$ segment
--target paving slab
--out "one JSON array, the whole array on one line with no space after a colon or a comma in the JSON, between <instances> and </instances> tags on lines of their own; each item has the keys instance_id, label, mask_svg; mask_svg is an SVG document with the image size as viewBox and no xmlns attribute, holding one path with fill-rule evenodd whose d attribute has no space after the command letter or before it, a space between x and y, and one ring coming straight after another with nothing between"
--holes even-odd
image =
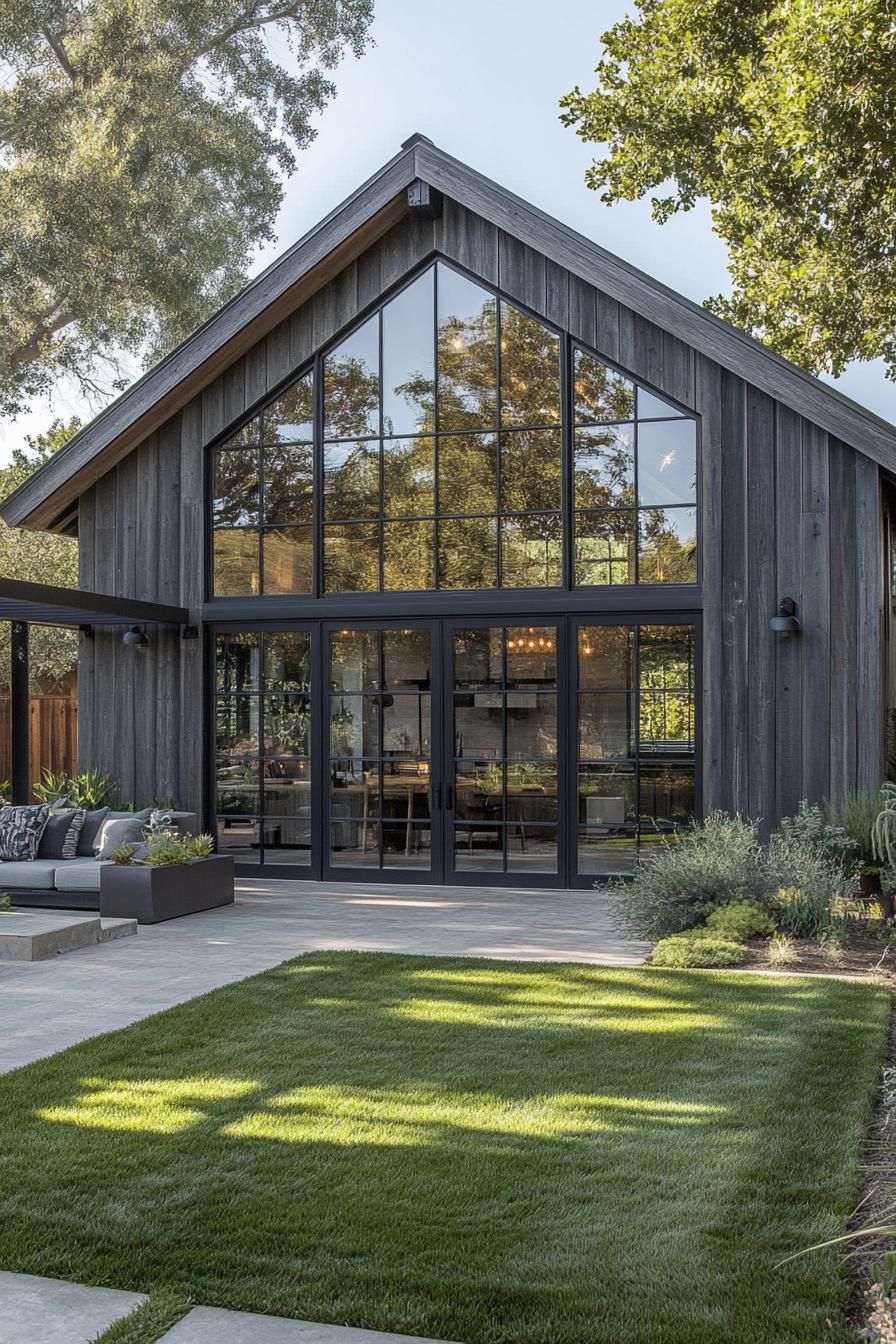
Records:
<instances>
[{"instance_id":1,"label":"paving slab","mask_svg":"<svg viewBox=\"0 0 896 1344\"><path fill-rule=\"evenodd\" d=\"M162 1344L270 1344L446 1344L446 1341L430 1341L420 1337L308 1322L258 1314L237 1312L214 1308L202 1307L193 1309L170 1331L162 1337Z\"/></svg>"},{"instance_id":2,"label":"paving slab","mask_svg":"<svg viewBox=\"0 0 896 1344\"><path fill-rule=\"evenodd\" d=\"M0 1074L103 1032L113 1030L304 953L329 950L380 951L411 954L570 962L626 967L642 964L650 945L624 940L611 920L613 895L601 890L555 890L289 881L285 879L241 879L233 905L142 928L138 936L83 948L46 962L0 962Z\"/></svg>"},{"instance_id":3,"label":"paving slab","mask_svg":"<svg viewBox=\"0 0 896 1344\"><path fill-rule=\"evenodd\" d=\"M0 912L0 960L21 961L34 961L47 959L82 947L96 944L100 941L101 923L99 915L81 915L51 910L25 911Z\"/></svg>"},{"instance_id":4,"label":"paving slab","mask_svg":"<svg viewBox=\"0 0 896 1344\"><path fill-rule=\"evenodd\" d=\"M87 1344L116 1321L127 1315L145 1300L144 1295L111 1289L87 1287L52 1279L0 1271L0 1344Z\"/></svg>"}]
</instances>

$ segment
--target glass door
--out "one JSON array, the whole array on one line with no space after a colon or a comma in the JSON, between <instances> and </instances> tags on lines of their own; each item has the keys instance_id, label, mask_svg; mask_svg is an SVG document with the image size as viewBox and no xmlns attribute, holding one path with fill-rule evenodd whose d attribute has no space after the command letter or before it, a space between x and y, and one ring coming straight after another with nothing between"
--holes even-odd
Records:
<instances>
[{"instance_id":1,"label":"glass door","mask_svg":"<svg viewBox=\"0 0 896 1344\"><path fill-rule=\"evenodd\" d=\"M563 658L563 628L555 623L521 625L473 623L452 624L446 632L446 681L451 693L446 698L446 879L473 880L477 875L492 883L560 885L565 868L559 830L560 766L565 755L558 749L563 740L565 719L558 695L558 670Z\"/></svg>"},{"instance_id":2,"label":"glass door","mask_svg":"<svg viewBox=\"0 0 896 1344\"><path fill-rule=\"evenodd\" d=\"M353 871L385 880L399 880L403 872L416 881L440 877L440 840L433 826L433 678L435 630L428 624L357 625L350 628L326 628L324 656L327 669L326 724L328 747L328 772L325 868L331 875L345 877Z\"/></svg>"}]
</instances>

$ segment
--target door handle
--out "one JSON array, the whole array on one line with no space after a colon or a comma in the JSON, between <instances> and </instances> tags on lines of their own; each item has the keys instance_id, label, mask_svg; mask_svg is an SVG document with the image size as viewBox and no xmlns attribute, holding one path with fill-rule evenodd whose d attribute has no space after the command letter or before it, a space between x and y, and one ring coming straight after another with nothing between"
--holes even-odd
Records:
<instances>
[{"instance_id":1,"label":"door handle","mask_svg":"<svg viewBox=\"0 0 896 1344\"><path fill-rule=\"evenodd\" d=\"M442 784L440 783L435 785L433 804L435 810L439 812L442 808Z\"/></svg>"},{"instance_id":2,"label":"door handle","mask_svg":"<svg viewBox=\"0 0 896 1344\"><path fill-rule=\"evenodd\" d=\"M450 811L454 810L454 786L450 783L446 785L446 809Z\"/></svg>"}]
</instances>

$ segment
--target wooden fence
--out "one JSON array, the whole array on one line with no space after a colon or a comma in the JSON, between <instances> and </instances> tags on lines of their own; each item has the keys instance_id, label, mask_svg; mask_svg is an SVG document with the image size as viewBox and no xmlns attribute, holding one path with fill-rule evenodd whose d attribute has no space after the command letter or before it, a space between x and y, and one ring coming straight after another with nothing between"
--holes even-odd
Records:
<instances>
[{"instance_id":1,"label":"wooden fence","mask_svg":"<svg viewBox=\"0 0 896 1344\"><path fill-rule=\"evenodd\" d=\"M77 768L77 699L68 695L33 695L29 701L29 731L31 778L35 782L39 782L43 770L75 772ZM0 781L10 780L11 774L10 721L10 702L8 694L0 694Z\"/></svg>"}]
</instances>

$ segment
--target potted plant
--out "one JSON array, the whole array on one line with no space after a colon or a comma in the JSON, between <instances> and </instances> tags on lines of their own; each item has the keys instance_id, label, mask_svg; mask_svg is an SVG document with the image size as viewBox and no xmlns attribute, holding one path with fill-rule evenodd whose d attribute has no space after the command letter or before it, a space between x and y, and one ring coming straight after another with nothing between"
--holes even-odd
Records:
<instances>
[{"instance_id":1,"label":"potted plant","mask_svg":"<svg viewBox=\"0 0 896 1344\"><path fill-rule=\"evenodd\" d=\"M152 834L142 846L122 845L113 853L113 864L101 867L100 915L135 918L140 923L153 923L232 903L234 899L233 857L213 853L213 839L210 835L186 836L163 830Z\"/></svg>"}]
</instances>

